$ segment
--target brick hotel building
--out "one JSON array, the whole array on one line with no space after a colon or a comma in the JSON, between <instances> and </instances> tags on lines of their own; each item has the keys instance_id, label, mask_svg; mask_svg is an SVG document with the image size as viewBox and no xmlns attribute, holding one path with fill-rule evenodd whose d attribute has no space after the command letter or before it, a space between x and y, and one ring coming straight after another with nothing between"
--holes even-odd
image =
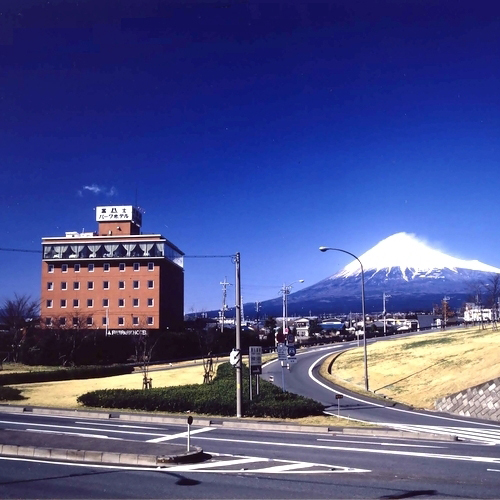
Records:
<instances>
[{"instance_id":1,"label":"brick hotel building","mask_svg":"<svg viewBox=\"0 0 500 500\"><path fill-rule=\"evenodd\" d=\"M42 237L42 280L41 309L42 325L46 327L63 328L74 327L105 330L107 334L122 334L133 333L139 330L164 329L176 329L182 326L184 302L184 282L183 259L184 253L160 234L142 234L140 230L142 222L142 213L133 206L105 206L96 208L97 232L66 232L64 237Z\"/></svg>"}]
</instances>

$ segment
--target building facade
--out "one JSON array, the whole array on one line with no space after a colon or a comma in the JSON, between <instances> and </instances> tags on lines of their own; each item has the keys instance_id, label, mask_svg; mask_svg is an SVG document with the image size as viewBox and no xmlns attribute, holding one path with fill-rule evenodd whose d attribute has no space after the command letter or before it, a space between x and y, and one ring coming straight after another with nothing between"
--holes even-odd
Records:
<instances>
[{"instance_id":1,"label":"building facade","mask_svg":"<svg viewBox=\"0 0 500 500\"><path fill-rule=\"evenodd\" d=\"M142 213L133 206L96 207L97 232L66 232L64 237L42 237L42 271L41 314L43 327L101 329L108 334L129 334L138 330L167 329L176 329L182 326L184 303L184 287L183 252L161 235L141 233Z\"/></svg>"}]
</instances>

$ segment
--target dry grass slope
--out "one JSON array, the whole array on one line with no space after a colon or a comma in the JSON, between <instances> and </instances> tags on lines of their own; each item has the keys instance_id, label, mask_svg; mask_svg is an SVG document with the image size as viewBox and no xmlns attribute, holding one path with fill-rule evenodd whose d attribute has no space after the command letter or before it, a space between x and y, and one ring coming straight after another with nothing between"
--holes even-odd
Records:
<instances>
[{"instance_id":1,"label":"dry grass slope","mask_svg":"<svg viewBox=\"0 0 500 500\"><path fill-rule=\"evenodd\" d=\"M477 328L459 329L451 331L428 334L411 338L390 340L368 346L368 361L370 389L376 393L416 407L434 409L434 400L482 383L500 376L500 366L498 362L500 355L500 332L489 327L484 330ZM327 370L331 357L326 360L322 368L322 375L336 382L363 387L363 348L358 348L338 356L332 367L332 375L328 374Z\"/></svg>"}]
</instances>

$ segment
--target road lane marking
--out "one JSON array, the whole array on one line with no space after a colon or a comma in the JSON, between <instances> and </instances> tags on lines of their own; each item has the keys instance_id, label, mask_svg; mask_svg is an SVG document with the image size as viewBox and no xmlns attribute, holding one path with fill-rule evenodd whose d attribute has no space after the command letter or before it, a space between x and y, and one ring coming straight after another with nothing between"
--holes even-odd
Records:
<instances>
[{"instance_id":1,"label":"road lane marking","mask_svg":"<svg viewBox=\"0 0 500 500\"><path fill-rule=\"evenodd\" d=\"M282 470L279 470L280 466L272 466L268 468L254 469L229 469L219 468L228 465L228 461L222 461L212 465L212 463L202 464L196 464L205 467L196 469L189 465L171 466L166 465L151 467L130 466L115 464L109 465L47 460L31 458L0 456L0 460L26 462L48 465L60 465L74 467L82 467L94 469L108 469L132 471L147 471L165 473L165 472L215 473L224 473L251 474L256 473L263 474L267 473L272 474L284 474L289 473L286 466L281 466ZM304 469L299 471L297 468L289 471L293 474L327 474L370 472L370 470L339 466L335 466L324 464L318 464L303 462L300 463ZM290 464L290 461L282 461L271 459L255 457L241 457L237 460L232 461L234 465L257 463L264 461L272 463L277 462ZM320 467L323 469L317 470L311 470L312 467Z\"/></svg>"},{"instance_id":2,"label":"road lane marking","mask_svg":"<svg viewBox=\"0 0 500 500\"><path fill-rule=\"evenodd\" d=\"M26 422L6 421L0 421L0 425L1 424L24 425L34 425L38 427L53 428L62 429L80 430L87 431L108 432L124 434L144 435L155 436L164 436L165 434L141 432L125 431L121 430L107 429L94 428L71 426L65 426L53 424L42 424L31 422L28 424Z\"/></svg>"},{"instance_id":3,"label":"road lane marking","mask_svg":"<svg viewBox=\"0 0 500 500\"><path fill-rule=\"evenodd\" d=\"M97 434L79 433L73 432L69 432L53 430L33 429L27 428L26 431L28 432L41 433L61 435L68 435L84 437L90 438L94 438L114 440L123 440L122 438L106 436L107 435Z\"/></svg>"},{"instance_id":4,"label":"road lane marking","mask_svg":"<svg viewBox=\"0 0 500 500\"><path fill-rule=\"evenodd\" d=\"M385 446L406 447L429 448L441 449L446 447L441 446L429 445L408 444L404 443L393 443L370 441L356 441L333 439L324 439L318 438L317 441L335 442L355 444L364 444Z\"/></svg>"},{"instance_id":5,"label":"road lane marking","mask_svg":"<svg viewBox=\"0 0 500 500\"><path fill-rule=\"evenodd\" d=\"M412 414L422 416L433 419L447 420L455 422L466 423L487 427L498 427L497 425L493 424L473 422L475 421L462 420L450 417L446 417L437 415L432 415L411 410L407 410L400 408L396 408L375 403L369 400L358 398L330 387L319 380L312 374L312 372L316 365L325 358L330 355L330 352L319 358L309 367L308 372L309 377L316 383L326 389L336 394L341 394L346 397L356 401L376 407L383 408L389 410ZM354 421L373 423L372 421L353 419L349 419ZM386 424L386 426L391 426L394 424Z\"/></svg>"},{"instance_id":6,"label":"road lane marking","mask_svg":"<svg viewBox=\"0 0 500 500\"><path fill-rule=\"evenodd\" d=\"M124 424L113 424L101 423L97 425L99 425L109 427L127 428L138 429L159 430L166 430L165 427L155 427L143 426ZM75 421L75 424L88 425L96 425L96 423L94 422Z\"/></svg>"},{"instance_id":7,"label":"road lane marking","mask_svg":"<svg viewBox=\"0 0 500 500\"><path fill-rule=\"evenodd\" d=\"M175 471L179 470L188 471L193 471L195 470L213 468L223 466L235 465L237 466L251 463L260 462L269 462L270 460L266 458L252 457L241 457L233 460L229 460L217 461L209 463L201 463L189 465L183 465L179 466L169 467L169 471Z\"/></svg>"},{"instance_id":8,"label":"road lane marking","mask_svg":"<svg viewBox=\"0 0 500 500\"><path fill-rule=\"evenodd\" d=\"M491 463L500 464L500 458L476 456L456 455L451 455L436 453L437 454L399 450L387 450L368 448L355 448L335 446L329 446L306 444L279 442L270 442L250 440L203 437L197 437L198 440L205 440L223 442L264 445L295 448L304 448L337 451L357 452L364 453L392 455L409 456L449 460Z\"/></svg>"},{"instance_id":9,"label":"road lane marking","mask_svg":"<svg viewBox=\"0 0 500 500\"><path fill-rule=\"evenodd\" d=\"M380 424L403 430L407 430L411 432L422 432L446 435L456 435L458 438L472 440L484 444L492 446L500 444L500 428L495 430L491 429L484 429L472 427L432 426L426 425L402 424Z\"/></svg>"},{"instance_id":10,"label":"road lane marking","mask_svg":"<svg viewBox=\"0 0 500 500\"><path fill-rule=\"evenodd\" d=\"M183 432L171 435L163 435L160 437L152 439L145 441L151 443L158 443L171 440L187 437L188 433L187 430ZM215 427L206 427L197 429L190 431L190 436L205 432L215 430Z\"/></svg>"}]
</instances>

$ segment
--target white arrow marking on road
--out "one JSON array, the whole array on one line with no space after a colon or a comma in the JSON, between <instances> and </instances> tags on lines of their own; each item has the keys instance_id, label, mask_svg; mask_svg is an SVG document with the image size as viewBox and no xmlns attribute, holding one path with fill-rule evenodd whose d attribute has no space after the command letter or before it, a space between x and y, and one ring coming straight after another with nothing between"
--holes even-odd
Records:
<instances>
[{"instance_id":1,"label":"white arrow marking on road","mask_svg":"<svg viewBox=\"0 0 500 500\"><path fill-rule=\"evenodd\" d=\"M171 435L165 435L161 437L151 439L146 441L146 442L153 443L158 443L170 440L174 440L174 439L187 437L188 433L186 430L185 432L183 432ZM213 430L215 430L215 427L203 427L205 428L196 429L192 431L190 431L190 435L198 434L201 433Z\"/></svg>"}]
</instances>

